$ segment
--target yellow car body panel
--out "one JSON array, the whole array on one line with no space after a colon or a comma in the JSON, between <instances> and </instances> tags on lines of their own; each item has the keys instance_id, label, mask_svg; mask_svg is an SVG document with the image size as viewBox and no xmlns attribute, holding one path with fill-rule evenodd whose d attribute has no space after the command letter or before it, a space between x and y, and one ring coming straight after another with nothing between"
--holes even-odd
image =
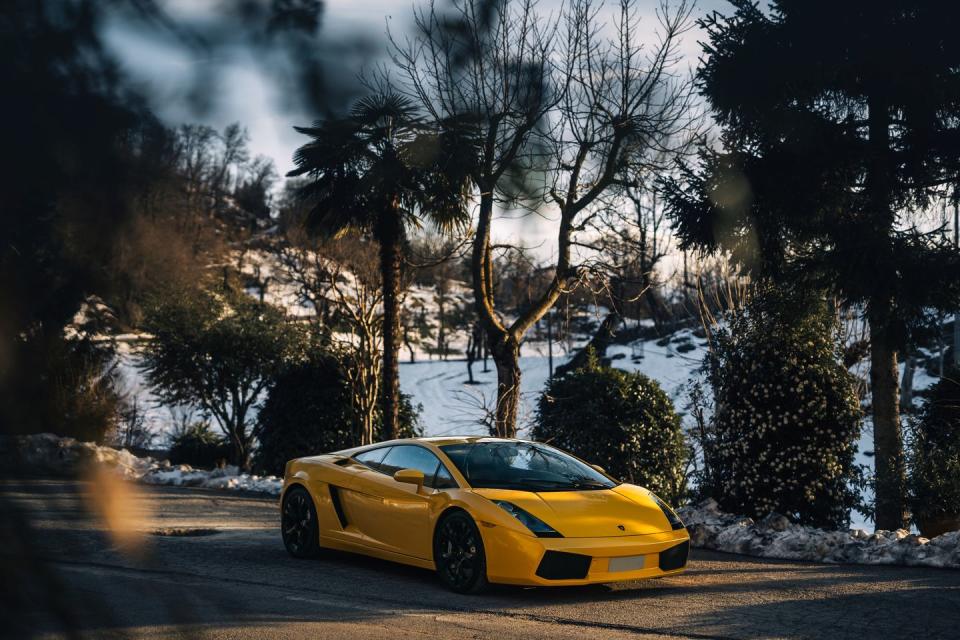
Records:
<instances>
[{"instance_id":1,"label":"yellow car body panel","mask_svg":"<svg viewBox=\"0 0 960 640\"><path fill-rule=\"evenodd\" d=\"M686 528L674 529L652 495L641 487L621 483L610 489L541 492L471 487L441 446L493 439L468 437L460 438L428 438L397 440L323 455L290 460L285 471L283 494L294 484L307 488L318 514L319 546L358 553L433 570L433 534L440 517L450 509L462 509L472 517L482 537L489 582L524 585L578 585L658 577L682 572L686 562L686 547L683 551L683 566L662 570L658 562L661 553L689 542ZM421 445L438 457L460 488L438 489L395 481L393 477L359 463L352 457L378 447L401 445ZM584 577L570 579L545 577L537 573L548 552L589 556L589 568ZM539 537L493 500L509 501L553 527L563 537Z\"/></svg>"}]
</instances>

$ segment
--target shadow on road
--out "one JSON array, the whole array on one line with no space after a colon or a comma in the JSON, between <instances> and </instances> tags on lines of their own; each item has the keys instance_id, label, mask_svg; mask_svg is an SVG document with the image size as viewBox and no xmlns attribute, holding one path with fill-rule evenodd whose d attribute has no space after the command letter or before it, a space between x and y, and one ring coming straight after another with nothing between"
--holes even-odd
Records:
<instances>
[{"instance_id":1,"label":"shadow on road","mask_svg":"<svg viewBox=\"0 0 960 640\"><path fill-rule=\"evenodd\" d=\"M596 638L615 633L667 634L682 637L864 637L891 637L922 628L926 638L954 637L956 605L960 600L960 572L892 567L860 567L772 561L708 552L695 552L688 573L664 579L582 587L531 588L496 586L482 596L464 596L447 592L429 571L342 552L328 551L315 560L295 560L285 553L277 533L276 501L170 488L147 488L138 495L147 518L142 523L147 531L216 529L204 536L145 536L137 554L122 549L84 505L89 487L67 483L23 483L3 485L4 503L16 507L45 581L24 574L7 576L22 586L20 596L3 604L19 603L3 616L17 624L15 633L51 632L93 637L153 634L158 637L221 634L222 630L266 629L267 636L351 633L355 628L371 630L369 637L389 637L392 628L424 631L423 625L458 616L468 628L486 615L507 629L518 624L551 624Z\"/></svg>"}]
</instances>

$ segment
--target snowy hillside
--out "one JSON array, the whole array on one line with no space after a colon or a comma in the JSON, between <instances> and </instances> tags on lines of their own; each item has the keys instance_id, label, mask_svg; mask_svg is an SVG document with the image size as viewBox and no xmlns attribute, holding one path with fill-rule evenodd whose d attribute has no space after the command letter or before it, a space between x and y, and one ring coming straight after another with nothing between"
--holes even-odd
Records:
<instances>
[{"instance_id":1,"label":"snowy hillside","mask_svg":"<svg viewBox=\"0 0 960 640\"><path fill-rule=\"evenodd\" d=\"M401 390L411 395L414 403L422 405L421 423L427 435L470 434L485 433L485 428L477 420L482 417L481 406L492 407L496 392L496 373L491 359L488 372L484 374L482 361L474 364L474 385L469 385L465 360L429 361L400 364ZM705 341L694 336L692 330L684 329L670 336L669 340L643 340L627 345L612 345L607 353L615 367L631 371L638 371L658 381L681 411L686 403L685 386L702 361L705 351ZM528 428L539 396L549 376L549 361L544 344L524 345L520 361L522 404L520 414L521 434ZM554 368L562 364L571 356L554 353Z\"/></svg>"}]
</instances>

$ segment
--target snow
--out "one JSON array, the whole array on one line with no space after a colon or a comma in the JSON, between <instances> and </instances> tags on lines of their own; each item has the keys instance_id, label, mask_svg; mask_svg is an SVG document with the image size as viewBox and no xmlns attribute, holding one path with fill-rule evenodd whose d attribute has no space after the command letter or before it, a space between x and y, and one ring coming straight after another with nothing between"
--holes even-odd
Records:
<instances>
[{"instance_id":1,"label":"snow","mask_svg":"<svg viewBox=\"0 0 960 640\"><path fill-rule=\"evenodd\" d=\"M459 434L486 434L486 427L480 423L482 405L492 410L496 397L496 375L492 360L488 361L490 371L484 374L482 360L473 363L475 385L468 384L466 360L423 360L399 365L401 390L411 396L413 403L422 405L421 424L427 436ZM702 361L706 349L705 340L695 337L692 330L684 329L672 335L668 344L662 346L657 344L659 340L641 340L628 345L611 345L607 352L613 366L628 371L638 371L657 381L680 410L685 404L686 385ZM519 435L527 433L532 422L537 400L549 378L549 359L546 355L546 343L524 343L519 363L521 370L521 405L519 413ZM568 361L570 356L559 352L559 348L555 343L554 368ZM684 353L677 349L678 345L689 345L693 349Z\"/></svg>"},{"instance_id":2,"label":"snow","mask_svg":"<svg viewBox=\"0 0 960 640\"><path fill-rule=\"evenodd\" d=\"M426 361L400 364L401 391L412 396L413 403L422 405L420 420L426 436L488 434L487 429L481 422L484 406L492 411L496 398L496 373L491 359L489 363L489 372L484 373L482 360L474 363L474 379L477 384L469 385L465 360L448 360L444 361ZM547 381L549 370L549 359L541 356L525 356L520 359L521 372L521 404L519 415L520 433L526 433L533 417L537 399ZM564 362L568 357L554 357L554 366Z\"/></svg>"},{"instance_id":3,"label":"snow","mask_svg":"<svg viewBox=\"0 0 960 640\"><path fill-rule=\"evenodd\" d=\"M165 466L161 462L137 479L145 484L196 487L225 490L238 490L279 496L282 488L283 480L273 475L263 476L240 473L236 466L231 466L224 469L205 470L195 469L188 465Z\"/></svg>"},{"instance_id":4,"label":"snow","mask_svg":"<svg viewBox=\"0 0 960 640\"><path fill-rule=\"evenodd\" d=\"M722 512L714 500L708 499L698 504L678 509L678 514L687 526L694 547L769 558L835 563L921 566L945 568L960 568L960 530L929 539L902 529L891 531L879 530L871 535L858 528L842 531L829 531L791 523L782 515L772 514L757 522L752 519Z\"/></svg>"},{"instance_id":5,"label":"snow","mask_svg":"<svg viewBox=\"0 0 960 640\"><path fill-rule=\"evenodd\" d=\"M138 457L124 449L119 450L48 433L9 437L0 442L0 451L10 458L9 464L18 464L34 473L43 472L58 475L69 475L84 471L91 464L101 465L127 480L156 485L185 486L215 489L249 491L278 496L282 487L282 479L275 476L261 476L242 473L234 466L210 470L195 469L188 465L171 465L168 460L158 461L149 457Z\"/></svg>"}]
</instances>

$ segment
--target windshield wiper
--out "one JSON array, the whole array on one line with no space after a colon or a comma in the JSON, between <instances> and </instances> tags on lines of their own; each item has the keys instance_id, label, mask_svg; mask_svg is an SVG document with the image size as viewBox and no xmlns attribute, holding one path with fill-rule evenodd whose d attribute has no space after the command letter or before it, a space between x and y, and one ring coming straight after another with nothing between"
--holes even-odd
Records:
<instances>
[{"instance_id":1,"label":"windshield wiper","mask_svg":"<svg viewBox=\"0 0 960 640\"><path fill-rule=\"evenodd\" d=\"M605 489L611 488L610 486L604 483L596 481L590 480L572 480L571 482L578 488Z\"/></svg>"}]
</instances>

